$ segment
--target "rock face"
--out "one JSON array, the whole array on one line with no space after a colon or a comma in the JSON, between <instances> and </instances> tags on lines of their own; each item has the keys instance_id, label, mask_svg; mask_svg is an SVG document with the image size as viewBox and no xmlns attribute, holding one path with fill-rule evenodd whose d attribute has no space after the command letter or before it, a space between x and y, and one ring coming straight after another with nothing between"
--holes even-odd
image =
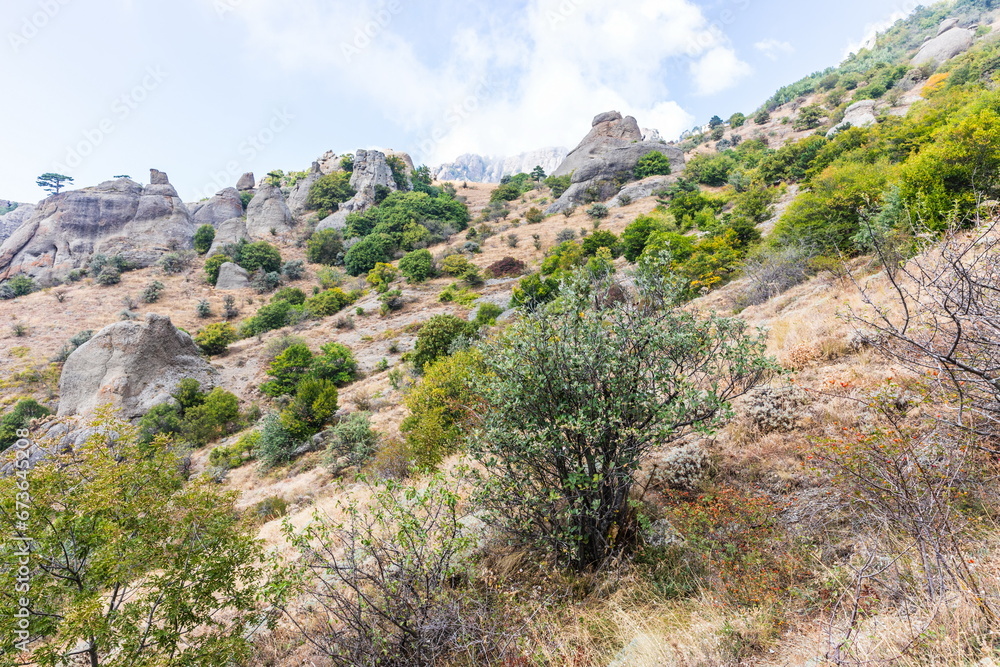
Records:
<instances>
[{"instance_id":1,"label":"rock face","mask_svg":"<svg viewBox=\"0 0 1000 667\"><path fill-rule=\"evenodd\" d=\"M665 188L679 179L681 173L677 173L666 176L653 176L628 185L622 188L619 193L608 202L608 206L612 208L624 206L643 198L651 196L654 193Z\"/></svg>"},{"instance_id":2,"label":"rock face","mask_svg":"<svg viewBox=\"0 0 1000 667\"><path fill-rule=\"evenodd\" d=\"M312 186L323 174L319 162L314 162L307 176L296 183L287 198L287 204L293 215L297 217L303 215L306 211L306 206L309 193Z\"/></svg>"},{"instance_id":3,"label":"rock face","mask_svg":"<svg viewBox=\"0 0 1000 667\"><path fill-rule=\"evenodd\" d=\"M265 184L259 188L247 208L247 216L246 229L250 237L256 239L265 239L273 237L272 230L278 234L288 233L293 223L293 216L286 203L280 189L270 184Z\"/></svg>"},{"instance_id":4,"label":"rock face","mask_svg":"<svg viewBox=\"0 0 1000 667\"><path fill-rule=\"evenodd\" d=\"M911 61L914 66L920 66L925 64L932 63L939 66L948 60L968 50L972 46L975 36L975 30L959 28L957 19L946 19L941 25L937 36L925 43Z\"/></svg>"},{"instance_id":5,"label":"rock face","mask_svg":"<svg viewBox=\"0 0 1000 667\"><path fill-rule=\"evenodd\" d=\"M33 215L37 207L32 204L21 204L17 208L10 212L0 216L0 245L8 238Z\"/></svg>"},{"instance_id":6,"label":"rock face","mask_svg":"<svg viewBox=\"0 0 1000 667\"><path fill-rule=\"evenodd\" d=\"M433 170L434 176L437 180L446 180L491 183L499 183L504 176L520 173L529 173L537 166L541 166L547 174L553 172L567 156L568 150L559 146L532 151L509 157L493 157L470 154L459 156L454 162L439 166Z\"/></svg>"},{"instance_id":7,"label":"rock face","mask_svg":"<svg viewBox=\"0 0 1000 667\"><path fill-rule=\"evenodd\" d=\"M206 224L214 226L236 217L241 217L244 213L239 191L234 188L226 188L207 201L189 206L193 222L198 226Z\"/></svg>"},{"instance_id":8,"label":"rock face","mask_svg":"<svg viewBox=\"0 0 1000 667\"><path fill-rule=\"evenodd\" d=\"M192 248L195 228L188 210L162 172L152 170L152 183L145 187L126 178L106 182L97 186L53 195L42 201L32 215L0 247L0 281L22 271L42 281L63 277L73 269L84 267L93 253L121 254L130 262L141 267L152 265L166 252Z\"/></svg>"},{"instance_id":9,"label":"rock face","mask_svg":"<svg viewBox=\"0 0 1000 667\"><path fill-rule=\"evenodd\" d=\"M246 222L242 217L227 220L216 227L216 234L211 247L207 254L209 257L220 252L224 246L235 243L245 239L249 241L250 237L247 231Z\"/></svg>"},{"instance_id":10,"label":"rock face","mask_svg":"<svg viewBox=\"0 0 1000 667\"><path fill-rule=\"evenodd\" d=\"M839 131L852 127L868 127L875 124L877 120L875 113L876 104L876 100L863 100L851 105L846 109L843 121L828 131L827 135L828 139Z\"/></svg>"},{"instance_id":11,"label":"rock face","mask_svg":"<svg viewBox=\"0 0 1000 667\"><path fill-rule=\"evenodd\" d=\"M685 164L683 153L678 148L654 141L643 141L643 133L634 117L624 117L616 111L599 114L594 120L591 130L578 147L572 151L554 172L556 176L571 175L571 185L558 201L547 208L547 213L557 213L583 202L586 197L592 200L606 200L618 194L618 189L613 182L616 178L630 175L640 158L651 152L658 151L663 153L669 158L673 173L681 173Z\"/></svg>"},{"instance_id":12,"label":"rock face","mask_svg":"<svg viewBox=\"0 0 1000 667\"><path fill-rule=\"evenodd\" d=\"M247 191L255 189L256 185L254 174L251 171L242 175L238 181L236 187L237 190L242 191Z\"/></svg>"},{"instance_id":13,"label":"rock face","mask_svg":"<svg viewBox=\"0 0 1000 667\"><path fill-rule=\"evenodd\" d=\"M109 403L121 410L123 417L131 419L141 416L154 406L171 401L171 394L182 379L195 378L205 389L214 387L218 374L200 355L197 346L189 335L175 328L168 317L148 313L144 322L119 322L105 328L71 354L65 363L60 382L60 401L58 413L60 417L93 413L98 408Z\"/></svg>"},{"instance_id":14,"label":"rock face","mask_svg":"<svg viewBox=\"0 0 1000 667\"><path fill-rule=\"evenodd\" d=\"M226 262L221 266L216 287L217 290L227 291L244 289L250 287L250 279L249 274L246 270L232 262Z\"/></svg>"},{"instance_id":15,"label":"rock face","mask_svg":"<svg viewBox=\"0 0 1000 667\"><path fill-rule=\"evenodd\" d=\"M340 229L344 227L348 215L353 212L363 212L375 204L376 187L381 186L393 191L397 189L391 170L386 160L385 154L379 151L357 150L354 162L354 168L350 182L351 187L356 191L356 195L350 200L339 205L338 211L321 221L317 226L317 230L330 229Z\"/></svg>"}]
</instances>

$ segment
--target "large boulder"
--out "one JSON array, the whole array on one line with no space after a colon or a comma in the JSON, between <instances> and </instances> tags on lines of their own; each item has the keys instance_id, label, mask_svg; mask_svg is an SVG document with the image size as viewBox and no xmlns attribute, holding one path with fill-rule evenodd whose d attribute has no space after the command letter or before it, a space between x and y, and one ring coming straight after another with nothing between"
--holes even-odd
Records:
<instances>
[{"instance_id":1,"label":"large boulder","mask_svg":"<svg viewBox=\"0 0 1000 667\"><path fill-rule=\"evenodd\" d=\"M314 162L311 167L307 175L296 183L287 197L287 204L293 215L297 217L302 215L306 212L308 196L313 184L323 175L319 162Z\"/></svg>"},{"instance_id":2,"label":"large boulder","mask_svg":"<svg viewBox=\"0 0 1000 667\"><path fill-rule=\"evenodd\" d=\"M107 181L97 186L53 195L42 201L34 212L0 247L0 281L22 271L42 281L60 278L73 269L84 267L94 253L121 254L131 263L140 267L151 266L166 252L192 248L195 229L188 210L162 172L151 170L152 183L145 187L126 178Z\"/></svg>"},{"instance_id":3,"label":"large boulder","mask_svg":"<svg viewBox=\"0 0 1000 667\"><path fill-rule=\"evenodd\" d=\"M663 176L653 176L627 185L621 189L619 193L608 202L608 206L612 208L625 206L631 203L650 196L659 191L663 190L679 179L680 173Z\"/></svg>"},{"instance_id":4,"label":"large boulder","mask_svg":"<svg viewBox=\"0 0 1000 667\"><path fill-rule=\"evenodd\" d=\"M616 195L619 189L614 182L631 176L638 161L645 155L655 151L662 152L669 158L673 172L677 173L683 170L685 163L683 153L680 149L657 141L644 141L642 132L635 118L622 116L618 111L600 113L593 121L591 130L577 148L573 150L554 172L555 176L571 176L571 185L561 197L547 209L547 213L557 213L588 200L606 200Z\"/></svg>"},{"instance_id":5,"label":"large boulder","mask_svg":"<svg viewBox=\"0 0 1000 667\"><path fill-rule=\"evenodd\" d=\"M119 409L123 417L131 419L141 416L157 405L171 401L171 394L182 379L191 378L198 380L205 389L215 386L219 374L201 357L197 346L189 335L175 328L168 317L148 313L144 322L119 322L105 328L71 354L65 363L60 382L60 400L57 416L86 415L107 404Z\"/></svg>"},{"instance_id":6,"label":"large boulder","mask_svg":"<svg viewBox=\"0 0 1000 667\"><path fill-rule=\"evenodd\" d=\"M32 204L21 204L12 211L0 216L0 245L8 238L33 215L37 207Z\"/></svg>"},{"instance_id":7,"label":"large boulder","mask_svg":"<svg viewBox=\"0 0 1000 667\"><path fill-rule=\"evenodd\" d=\"M844 118L840 123L829 130L826 136L829 138L844 129L851 127L868 127L875 124L877 120L875 113L876 105L876 100L862 100L851 105L846 109Z\"/></svg>"},{"instance_id":8,"label":"large boulder","mask_svg":"<svg viewBox=\"0 0 1000 667\"><path fill-rule=\"evenodd\" d=\"M189 206L193 222L198 226L207 224L214 226L234 218L241 217L244 213L240 192L234 188L226 188L208 200Z\"/></svg>"},{"instance_id":9,"label":"large boulder","mask_svg":"<svg viewBox=\"0 0 1000 667\"><path fill-rule=\"evenodd\" d=\"M366 211L375 204L377 187L384 187L391 191L398 190L384 153L374 150L358 150L355 157L353 172L349 183L356 193L352 199L341 204L337 212L321 221L317 227L318 230L329 229L340 229L344 227L348 215L353 212L360 213Z\"/></svg>"},{"instance_id":10,"label":"large boulder","mask_svg":"<svg viewBox=\"0 0 1000 667\"><path fill-rule=\"evenodd\" d=\"M250 277L248 272L243 268L232 262L227 262L221 265L216 286L216 290L229 291L245 289L250 287Z\"/></svg>"},{"instance_id":11,"label":"large boulder","mask_svg":"<svg viewBox=\"0 0 1000 667\"><path fill-rule=\"evenodd\" d=\"M937 36L925 43L911 61L912 65L916 67L930 63L939 66L948 60L968 50L973 44L975 37L975 30L959 28L958 19L946 19L941 25Z\"/></svg>"},{"instance_id":12,"label":"large boulder","mask_svg":"<svg viewBox=\"0 0 1000 667\"><path fill-rule=\"evenodd\" d=\"M251 238L258 239L269 239L275 234L282 234L290 231L293 223L293 217L281 191L278 187L266 183L259 188L247 208L247 231Z\"/></svg>"},{"instance_id":13,"label":"large boulder","mask_svg":"<svg viewBox=\"0 0 1000 667\"><path fill-rule=\"evenodd\" d=\"M254 174L251 171L242 175L238 181L236 187L237 191L249 191L255 189L256 185Z\"/></svg>"},{"instance_id":14,"label":"large boulder","mask_svg":"<svg viewBox=\"0 0 1000 667\"><path fill-rule=\"evenodd\" d=\"M239 217L225 221L216 227L216 233L211 247L207 254L208 257L220 253L226 245L235 244L242 240L251 240L247 230L245 218Z\"/></svg>"}]
</instances>

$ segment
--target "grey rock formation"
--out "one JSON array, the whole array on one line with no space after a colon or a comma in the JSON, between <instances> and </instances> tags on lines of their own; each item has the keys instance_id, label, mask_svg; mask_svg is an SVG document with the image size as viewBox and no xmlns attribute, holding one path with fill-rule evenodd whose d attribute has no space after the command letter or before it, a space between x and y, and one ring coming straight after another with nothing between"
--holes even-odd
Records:
<instances>
[{"instance_id":1,"label":"grey rock formation","mask_svg":"<svg viewBox=\"0 0 1000 667\"><path fill-rule=\"evenodd\" d=\"M520 173L529 173L537 166L541 166L548 175L558 167L568 154L568 149L560 147L553 147L528 152L509 157L495 157L467 154L459 156L454 162L438 166L432 172L435 178L442 181L460 181L490 183L499 183L504 176Z\"/></svg>"},{"instance_id":2,"label":"grey rock formation","mask_svg":"<svg viewBox=\"0 0 1000 667\"><path fill-rule=\"evenodd\" d=\"M669 185L677 181L681 174L677 173L666 176L653 176L628 185L622 188L618 194L609 201L607 205L612 208L624 206L650 196L654 193L665 188Z\"/></svg>"},{"instance_id":3,"label":"grey rock formation","mask_svg":"<svg viewBox=\"0 0 1000 667\"><path fill-rule=\"evenodd\" d=\"M33 215L37 207L32 204L20 204L17 208L10 212L0 216L0 245L8 238Z\"/></svg>"},{"instance_id":4,"label":"grey rock formation","mask_svg":"<svg viewBox=\"0 0 1000 667\"><path fill-rule=\"evenodd\" d=\"M250 287L250 278L249 274L246 270L232 262L226 262L221 266L216 287L217 290L228 291L244 289Z\"/></svg>"},{"instance_id":5,"label":"grey rock formation","mask_svg":"<svg viewBox=\"0 0 1000 667\"><path fill-rule=\"evenodd\" d=\"M384 187L392 191L397 190L390 167L386 161L386 155L379 151L357 150L354 162L354 168L350 182L351 187L356 191L356 195L350 200L341 204L337 212L321 221L317 226L317 230L330 229L340 229L344 227L348 215L353 212L363 212L375 204L376 187Z\"/></svg>"},{"instance_id":6,"label":"grey rock formation","mask_svg":"<svg viewBox=\"0 0 1000 667\"><path fill-rule=\"evenodd\" d=\"M152 185L170 185L168 175L164 172L162 172L156 169L151 169L150 172L151 172L150 183Z\"/></svg>"},{"instance_id":7,"label":"grey rock formation","mask_svg":"<svg viewBox=\"0 0 1000 667\"><path fill-rule=\"evenodd\" d=\"M306 211L306 206L309 192L313 184L323 175L321 169L319 162L314 162L311 167L307 176L296 183L290 192L287 198L287 203L289 208L293 215L297 217L303 215Z\"/></svg>"},{"instance_id":8,"label":"grey rock formation","mask_svg":"<svg viewBox=\"0 0 1000 667\"><path fill-rule=\"evenodd\" d=\"M925 43L911 61L913 65L918 67L925 64L932 63L939 66L948 60L968 50L972 46L975 36L975 30L959 28L957 19L946 19L941 25L937 36Z\"/></svg>"},{"instance_id":9,"label":"grey rock formation","mask_svg":"<svg viewBox=\"0 0 1000 667\"><path fill-rule=\"evenodd\" d=\"M617 112L606 112L595 117L591 130L578 147L571 152L553 174L557 176L571 175L571 185L558 201L546 209L549 214L561 212L588 199L605 201L618 194L618 189L613 182L616 178L629 175L642 156L655 151L662 152L669 158L674 174L683 171L685 163L683 153L678 148L658 142L643 141L643 134L635 118L623 116Z\"/></svg>"},{"instance_id":10,"label":"grey rock formation","mask_svg":"<svg viewBox=\"0 0 1000 667\"><path fill-rule=\"evenodd\" d=\"M216 227L216 234L211 247L207 254L208 257L218 253L227 245L236 243L242 240L250 240L247 230L245 218L240 217L238 218L233 218L222 223Z\"/></svg>"},{"instance_id":11,"label":"grey rock formation","mask_svg":"<svg viewBox=\"0 0 1000 667\"><path fill-rule=\"evenodd\" d=\"M849 127L868 127L875 124L877 120L875 113L876 104L876 100L862 100L851 105L846 109L844 118L842 122L830 129L827 134L828 139L838 132Z\"/></svg>"},{"instance_id":12,"label":"grey rock formation","mask_svg":"<svg viewBox=\"0 0 1000 667\"><path fill-rule=\"evenodd\" d=\"M121 322L108 326L71 354L65 363L60 382L60 401L58 413L60 417L89 414L107 403L121 410L122 416L129 419L139 417L155 406L172 400L171 394L183 378L195 378L207 390L215 385L218 374L201 356L197 346L189 335L175 328L168 317L148 313L144 322Z\"/></svg>"},{"instance_id":13,"label":"grey rock formation","mask_svg":"<svg viewBox=\"0 0 1000 667\"><path fill-rule=\"evenodd\" d=\"M128 179L108 181L97 186L53 195L40 202L35 212L0 247L0 281L22 271L44 282L65 276L70 270L83 267L93 253L122 254L130 262L141 267L153 265L165 252L192 248L195 228L187 209L163 173L152 170L153 183L145 187Z\"/></svg>"},{"instance_id":14,"label":"grey rock formation","mask_svg":"<svg viewBox=\"0 0 1000 667\"><path fill-rule=\"evenodd\" d=\"M326 151L317 161L322 175L328 175L332 173L343 171L341 164L343 156L333 151Z\"/></svg>"},{"instance_id":15,"label":"grey rock formation","mask_svg":"<svg viewBox=\"0 0 1000 667\"><path fill-rule=\"evenodd\" d=\"M239 191L234 188L226 188L208 200L189 206L193 222L198 226L206 224L214 226L236 217L241 217L244 213Z\"/></svg>"},{"instance_id":16,"label":"grey rock formation","mask_svg":"<svg viewBox=\"0 0 1000 667\"><path fill-rule=\"evenodd\" d=\"M266 239L274 237L272 231L277 234L288 233L294 221L292 214L287 205L280 189L270 184L265 184L259 188L247 208L247 219L246 228L250 237L256 239Z\"/></svg>"},{"instance_id":17,"label":"grey rock formation","mask_svg":"<svg viewBox=\"0 0 1000 667\"><path fill-rule=\"evenodd\" d=\"M384 151L387 158L396 157L402 161L406 168L408 176L415 171L415 166L411 157L409 154L401 151L389 150Z\"/></svg>"},{"instance_id":18,"label":"grey rock formation","mask_svg":"<svg viewBox=\"0 0 1000 667\"><path fill-rule=\"evenodd\" d=\"M256 185L254 174L251 171L242 175L238 181L236 187L237 190L242 191L247 191L255 189Z\"/></svg>"}]
</instances>

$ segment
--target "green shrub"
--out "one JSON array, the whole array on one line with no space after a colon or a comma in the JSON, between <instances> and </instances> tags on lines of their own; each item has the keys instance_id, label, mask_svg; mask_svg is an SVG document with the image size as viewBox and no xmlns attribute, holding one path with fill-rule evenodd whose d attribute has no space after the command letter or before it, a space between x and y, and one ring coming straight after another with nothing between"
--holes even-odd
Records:
<instances>
[{"instance_id":1,"label":"green shrub","mask_svg":"<svg viewBox=\"0 0 1000 667\"><path fill-rule=\"evenodd\" d=\"M342 235L338 230L326 229L315 232L306 243L306 255L309 262L331 266L342 264L344 260L344 247Z\"/></svg>"},{"instance_id":2,"label":"green shrub","mask_svg":"<svg viewBox=\"0 0 1000 667\"><path fill-rule=\"evenodd\" d=\"M461 286L459 283L452 283L439 293L438 297L438 301L444 303L456 303L466 307L471 306L474 301L479 298L479 294Z\"/></svg>"},{"instance_id":3,"label":"green shrub","mask_svg":"<svg viewBox=\"0 0 1000 667\"><path fill-rule=\"evenodd\" d=\"M121 274L120 270L113 266L105 266L96 277L95 281L98 285L105 286L112 286L121 283Z\"/></svg>"},{"instance_id":4,"label":"green shrub","mask_svg":"<svg viewBox=\"0 0 1000 667\"><path fill-rule=\"evenodd\" d=\"M472 269L477 268L464 255L458 254L453 254L445 258L441 264L441 268L442 272L450 276L457 277L461 277Z\"/></svg>"},{"instance_id":5,"label":"green shrub","mask_svg":"<svg viewBox=\"0 0 1000 667\"><path fill-rule=\"evenodd\" d=\"M506 184L500 185L491 193L490 202L494 203L512 201L520 198L523 193L520 187L515 184L510 183Z\"/></svg>"},{"instance_id":6,"label":"green shrub","mask_svg":"<svg viewBox=\"0 0 1000 667\"><path fill-rule=\"evenodd\" d=\"M513 290L511 305L515 307L532 311L554 299L559 293L559 281L551 277L544 277L540 274L536 273L522 279Z\"/></svg>"},{"instance_id":7,"label":"green shrub","mask_svg":"<svg viewBox=\"0 0 1000 667\"><path fill-rule=\"evenodd\" d=\"M478 327L495 325L497 319L505 310L498 305L491 302L486 302L481 304L476 314L474 324Z\"/></svg>"},{"instance_id":8,"label":"green shrub","mask_svg":"<svg viewBox=\"0 0 1000 667\"><path fill-rule=\"evenodd\" d=\"M383 293L387 291L391 282L397 278L398 272L396 268L390 264L379 262L367 274L366 281L375 288L377 293Z\"/></svg>"},{"instance_id":9,"label":"green shrub","mask_svg":"<svg viewBox=\"0 0 1000 667\"><path fill-rule=\"evenodd\" d=\"M525 214L525 219L528 224L534 224L541 223L545 218L545 213L540 209L536 207L531 207Z\"/></svg>"},{"instance_id":10,"label":"green shrub","mask_svg":"<svg viewBox=\"0 0 1000 667\"><path fill-rule=\"evenodd\" d=\"M609 210L606 205L599 203L595 203L586 211L587 215L596 220L607 218L609 215Z\"/></svg>"},{"instance_id":11,"label":"green shrub","mask_svg":"<svg viewBox=\"0 0 1000 667\"><path fill-rule=\"evenodd\" d=\"M620 244L624 257L631 262L635 262L645 249L649 236L656 232L667 231L669 228L662 216L645 215L639 217L625 228L621 237Z\"/></svg>"},{"instance_id":12,"label":"green shrub","mask_svg":"<svg viewBox=\"0 0 1000 667\"><path fill-rule=\"evenodd\" d=\"M669 157L660 151L653 151L641 157L638 161L634 169L634 175L636 179L642 179L656 175L668 175L672 173L671 163Z\"/></svg>"},{"instance_id":13,"label":"green shrub","mask_svg":"<svg viewBox=\"0 0 1000 667\"><path fill-rule=\"evenodd\" d=\"M334 287L306 300L304 304L305 310L315 317L326 317L337 313L357 300L358 295L353 292L349 294L339 288Z\"/></svg>"},{"instance_id":14,"label":"green shrub","mask_svg":"<svg viewBox=\"0 0 1000 667\"><path fill-rule=\"evenodd\" d=\"M281 283L281 275L277 272L266 272L262 270L257 270L250 281L250 286L259 294L265 294L273 291L279 287Z\"/></svg>"},{"instance_id":15,"label":"green shrub","mask_svg":"<svg viewBox=\"0 0 1000 667\"><path fill-rule=\"evenodd\" d=\"M23 274L18 274L6 282L7 287L12 291L14 298L25 296L37 290L37 286L34 280L30 276Z\"/></svg>"},{"instance_id":16,"label":"green shrub","mask_svg":"<svg viewBox=\"0 0 1000 667\"><path fill-rule=\"evenodd\" d=\"M254 454L254 458L261 462L263 468L268 469L287 462L291 460L295 449L298 443L292 435L284 426L278 416L274 414L268 414L262 420L260 434Z\"/></svg>"},{"instance_id":17,"label":"green shrub","mask_svg":"<svg viewBox=\"0 0 1000 667\"><path fill-rule=\"evenodd\" d=\"M121 273L127 272L133 268L122 254L118 254L110 256L98 253L92 256L88 263L88 273L93 276L100 274L103 269L110 266L115 268Z\"/></svg>"},{"instance_id":18,"label":"green shrub","mask_svg":"<svg viewBox=\"0 0 1000 667\"><path fill-rule=\"evenodd\" d=\"M172 439L180 435L183 429L182 411L178 406L170 404L160 404L150 409L140 420L138 424L141 442L148 444L153 442L157 436L165 436Z\"/></svg>"},{"instance_id":19,"label":"green shrub","mask_svg":"<svg viewBox=\"0 0 1000 667\"><path fill-rule=\"evenodd\" d=\"M195 335L194 341L205 354L212 356L223 354L227 351L229 345L238 340L238 334L233 325L227 322L210 324Z\"/></svg>"},{"instance_id":20,"label":"green shrub","mask_svg":"<svg viewBox=\"0 0 1000 667\"><path fill-rule=\"evenodd\" d=\"M255 191L249 190L251 191L244 191L240 193L240 199L245 212L250 203L255 195Z\"/></svg>"},{"instance_id":21,"label":"green shrub","mask_svg":"<svg viewBox=\"0 0 1000 667\"><path fill-rule=\"evenodd\" d=\"M214 241L216 233L215 228L211 225L206 224L199 227L194 236L194 248L198 254L204 254L208 252Z\"/></svg>"},{"instance_id":22,"label":"green shrub","mask_svg":"<svg viewBox=\"0 0 1000 667\"><path fill-rule=\"evenodd\" d=\"M402 290L396 289L384 293L379 298L380 304L380 314L384 316L393 311L401 310L404 305Z\"/></svg>"},{"instance_id":23,"label":"green shrub","mask_svg":"<svg viewBox=\"0 0 1000 667\"><path fill-rule=\"evenodd\" d=\"M761 125L770 122L771 116L769 112L766 108L762 108L754 115L753 119L756 124Z\"/></svg>"},{"instance_id":24,"label":"green shrub","mask_svg":"<svg viewBox=\"0 0 1000 667\"><path fill-rule=\"evenodd\" d=\"M158 260L157 264L165 274L177 274L182 272L189 267L195 255L189 251L184 252L173 252L165 254Z\"/></svg>"},{"instance_id":25,"label":"green shrub","mask_svg":"<svg viewBox=\"0 0 1000 667\"><path fill-rule=\"evenodd\" d=\"M321 218L325 218L338 210L340 204L352 198L357 192L350 186L351 174L346 172L335 172L324 176L316 180L311 187L306 202L307 208L318 211Z\"/></svg>"},{"instance_id":26,"label":"green shrub","mask_svg":"<svg viewBox=\"0 0 1000 667\"><path fill-rule=\"evenodd\" d=\"M329 342L320 347L321 352L312 359L311 374L316 377L334 382L338 386L345 386L356 378L358 364L350 348L343 344L336 342Z\"/></svg>"},{"instance_id":27,"label":"green shrub","mask_svg":"<svg viewBox=\"0 0 1000 667\"><path fill-rule=\"evenodd\" d=\"M280 353L268 367L267 374L273 378L261 385L261 391L268 396L276 397L292 394L300 381L312 370L313 354L305 344L294 344Z\"/></svg>"},{"instance_id":28,"label":"green shrub","mask_svg":"<svg viewBox=\"0 0 1000 667\"><path fill-rule=\"evenodd\" d=\"M271 298L271 304L280 301L285 301L294 305L303 305L306 300L306 295L300 288L286 287L277 291Z\"/></svg>"},{"instance_id":29,"label":"green shrub","mask_svg":"<svg viewBox=\"0 0 1000 667\"><path fill-rule=\"evenodd\" d=\"M433 273L434 258L429 251L425 249L415 250L405 255L399 262L399 269L409 283L420 283L430 278Z\"/></svg>"},{"instance_id":30,"label":"green shrub","mask_svg":"<svg viewBox=\"0 0 1000 667\"><path fill-rule=\"evenodd\" d=\"M701 154L693 157L688 161L685 170L685 176L698 183L711 186L721 186L726 184L730 174L736 166L736 161L730 156L726 154Z\"/></svg>"},{"instance_id":31,"label":"green shrub","mask_svg":"<svg viewBox=\"0 0 1000 667\"><path fill-rule=\"evenodd\" d=\"M294 439L304 440L321 431L334 417L338 409L338 392L334 383L325 379L309 377L299 382L296 388L294 398L290 404L280 415L280 423Z\"/></svg>"},{"instance_id":32,"label":"green shrub","mask_svg":"<svg viewBox=\"0 0 1000 667\"><path fill-rule=\"evenodd\" d=\"M393 240L387 234L375 233L364 238L351 247L347 252L344 259L345 269L350 276L359 276L369 271L381 262L389 263L392 259Z\"/></svg>"},{"instance_id":33,"label":"green shrub","mask_svg":"<svg viewBox=\"0 0 1000 667\"><path fill-rule=\"evenodd\" d=\"M162 282L154 280L145 287L141 297L143 301L150 304L155 303L159 300L165 287L165 286Z\"/></svg>"},{"instance_id":34,"label":"green shrub","mask_svg":"<svg viewBox=\"0 0 1000 667\"><path fill-rule=\"evenodd\" d=\"M553 198L560 198L570 186L572 182L572 178L571 175L566 175L562 176L550 176L545 179L544 184L550 188Z\"/></svg>"},{"instance_id":35,"label":"green shrub","mask_svg":"<svg viewBox=\"0 0 1000 667\"><path fill-rule=\"evenodd\" d=\"M730 126L735 129L740 127L744 125L746 121L746 116L742 113L737 112L732 115L729 120Z\"/></svg>"},{"instance_id":36,"label":"green shrub","mask_svg":"<svg viewBox=\"0 0 1000 667\"><path fill-rule=\"evenodd\" d=\"M378 432L372 429L369 414L362 412L356 412L349 415L338 424L329 429L326 449L323 462L335 472L347 467L363 465L374 453L377 447L380 436Z\"/></svg>"},{"instance_id":37,"label":"green shrub","mask_svg":"<svg viewBox=\"0 0 1000 667\"><path fill-rule=\"evenodd\" d=\"M16 431L27 428L31 420L51 415L51 411L33 399L23 399L16 404L14 408L0 419L0 451L4 451L14 444L19 439Z\"/></svg>"},{"instance_id":38,"label":"green shrub","mask_svg":"<svg viewBox=\"0 0 1000 667\"><path fill-rule=\"evenodd\" d=\"M229 257L223 254L215 254L206 260L205 267L205 271L206 281L214 287L217 283L222 264L232 261Z\"/></svg>"},{"instance_id":39,"label":"green shrub","mask_svg":"<svg viewBox=\"0 0 1000 667\"><path fill-rule=\"evenodd\" d=\"M267 273L280 272L282 265L282 260L279 249L264 241L245 244L240 251L237 263L251 273L261 270Z\"/></svg>"},{"instance_id":40,"label":"green shrub","mask_svg":"<svg viewBox=\"0 0 1000 667\"><path fill-rule=\"evenodd\" d=\"M598 230L586 237L583 241L582 246L584 254L588 256L592 256L597 254L599 248L606 248L612 251L612 256L618 256L618 251L619 239L615 234L609 231Z\"/></svg>"},{"instance_id":41,"label":"green shrub","mask_svg":"<svg viewBox=\"0 0 1000 667\"><path fill-rule=\"evenodd\" d=\"M471 323L449 314L442 314L430 318L420 329L412 358L415 367L422 373L428 364L441 357L447 355L452 344L456 339L462 336L473 336L476 332L476 327Z\"/></svg>"},{"instance_id":42,"label":"green shrub","mask_svg":"<svg viewBox=\"0 0 1000 667\"><path fill-rule=\"evenodd\" d=\"M234 443L228 446L217 447L212 450L209 457L209 462L212 467L226 469L232 469L237 468L254 459L255 453L259 445L261 435L260 431L253 431L242 436Z\"/></svg>"},{"instance_id":43,"label":"green shrub","mask_svg":"<svg viewBox=\"0 0 1000 667\"><path fill-rule=\"evenodd\" d=\"M232 432L236 427L240 418L238 399L235 395L221 388L217 387L207 394L200 405L185 410L182 434L190 443L196 446L202 446Z\"/></svg>"},{"instance_id":44,"label":"green shrub","mask_svg":"<svg viewBox=\"0 0 1000 667\"><path fill-rule=\"evenodd\" d=\"M295 281L299 280L305 276L305 262L302 260L293 260L284 263L281 271L282 275L290 280Z\"/></svg>"},{"instance_id":45,"label":"green shrub","mask_svg":"<svg viewBox=\"0 0 1000 667\"><path fill-rule=\"evenodd\" d=\"M254 316L244 321L240 328L240 335L245 338L262 334L272 330L283 328L288 325L294 306L286 301L279 301L260 308Z\"/></svg>"}]
</instances>

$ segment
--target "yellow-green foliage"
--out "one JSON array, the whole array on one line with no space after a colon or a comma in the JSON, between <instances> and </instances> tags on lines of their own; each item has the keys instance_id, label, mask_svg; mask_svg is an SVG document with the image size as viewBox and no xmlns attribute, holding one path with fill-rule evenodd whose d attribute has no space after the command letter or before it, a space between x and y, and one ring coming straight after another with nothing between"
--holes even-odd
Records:
<instances>
[{"instance_id":1,"label":"yellow-green foliage","mask_svg":"<svg viewBox=\"0 0 1000 667\"><path fill-rule=\"evenodd\" d=\"M469 380L481 369L481 354L474 347L441 359L428 365L423 378L406 396L405 402L410 414L402 423L401 429L405 436L408 448L416 463L419 467L432 468L439 464L444 457L457 451L464 441L464 429L476 403L476 398L469 386Z\"/></svg>"},{"instance_id":2,"label":"yellow-green foliage","mask_svg":"<svg viewBox=\"0 0 1000 667\"><path fill-rule=\"evenodd\" d=\"M444 303L455 303L467 307L471 306L480 295L479 294L461 286L459 283L452 283L440 292L438 297L438 301Z\"/></svg>"},{"instance_id":3,"label":"yellow-green foliage","mask_svg":"<svg viewBox=\"0 0 1000 667\"><path fill-rule=\"evenodd\" d=\"M209 459L212 466L229 469L238 467L254 459L254 451L260 442L260 431L253 431L243 435L234 443L228 446L217 447L211 451Z\"/></svg>"}]
</instances>

